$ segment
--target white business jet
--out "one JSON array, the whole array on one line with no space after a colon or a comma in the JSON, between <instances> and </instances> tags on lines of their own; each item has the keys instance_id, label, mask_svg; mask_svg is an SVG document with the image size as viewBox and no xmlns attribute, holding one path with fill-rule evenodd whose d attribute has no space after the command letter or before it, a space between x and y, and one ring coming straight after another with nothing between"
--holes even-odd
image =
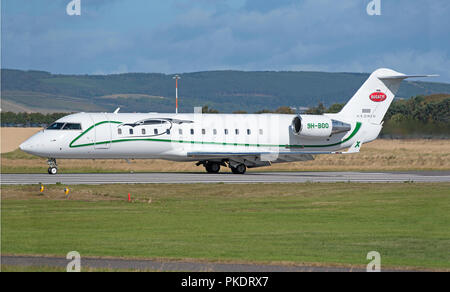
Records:
<instances>
[{"instance_id":1,"label":"white business jet","mask_svg":"<svg viewBox=\"0 0 450 292\"><path fill-rule=\"evenodd\" d=\"M378 69L373 73L339 113L318 115L254 114L206 114L136 113L98 113L76 113L61 118L20 145L20 149L31 154L48 158L48 173L54 175L58 171L56 159L162 159L176 161L196 161L198 165L203 165L208 173L218 173L222 165L230 168L233 173L244 174L247 168L268 166L274 163L314 160L314 155L323 154L343 154L359 152L362 144L376 139L380 132L383 124L382 120L395 96L402 80L411 77L427 77L436 75L407 75L388 69ZM345 153L340 151L349 148Z\"/></svg>"}]
</instances>

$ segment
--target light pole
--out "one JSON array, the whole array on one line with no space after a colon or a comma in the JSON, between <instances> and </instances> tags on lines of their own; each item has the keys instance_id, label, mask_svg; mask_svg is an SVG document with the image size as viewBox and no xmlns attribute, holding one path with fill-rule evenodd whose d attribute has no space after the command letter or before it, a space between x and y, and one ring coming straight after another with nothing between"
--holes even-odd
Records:
<instances>
[{"instance_id":1,"label":"light pole","mask_svg":"<svg viewBox=\"0 0 450 292\"><path fill-rule=\"evenodd\" d=\"M178 79L182 78L178 75L176 75L172 78L176 80L176 115L178 112Z\"/></svg>"}]
</instances>

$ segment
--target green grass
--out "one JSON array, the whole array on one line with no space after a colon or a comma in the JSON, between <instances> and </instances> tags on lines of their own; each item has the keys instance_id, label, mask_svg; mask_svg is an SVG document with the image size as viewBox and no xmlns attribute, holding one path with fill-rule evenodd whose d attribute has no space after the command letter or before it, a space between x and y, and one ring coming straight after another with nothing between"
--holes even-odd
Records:
<instances>
[{"instance_id":1,"label":"green grass","mask_svg":"<svg viewBox=\"0 0 450 292\"><path fill-rule=\"evenodd\" d=\"M68 251L77 250L83 256L103 256L143 258L202 259L217 261L278 262L367 265L366 254L373 250L380 252L383 267L414 267L450 269L450 183L420 184L412 183L378 184L334 183L327 184L307 183L303 184L235 184L147 185L72 186L72 200L63 200L62 186L48 186L45 196L38 196L37 186L2 186L2 253L7 254L32 254L65 255ZM135 203L126 202L127 192L132 192Z\"/></svg>"},{"instance_id":2,"label":"green grass","mask_svg":"<svg viewBox=\"0 0 450 292\"><path fill-rule=\"evenodd\" d=\"M29 154L19 149L17 149L15 150L10 152L4 153L1 154L2 158L13 159L30 159L34 160L43 159L39 157L34 155Z\"/></svg>"}]
</instances>

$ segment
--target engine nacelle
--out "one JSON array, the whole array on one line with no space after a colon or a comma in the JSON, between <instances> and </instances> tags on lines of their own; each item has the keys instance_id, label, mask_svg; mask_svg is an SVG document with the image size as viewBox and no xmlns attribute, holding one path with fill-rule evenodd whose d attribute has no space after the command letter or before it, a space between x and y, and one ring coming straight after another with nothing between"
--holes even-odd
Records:
<instances>
[{"instance_id":1,"label":"engine nacelle","mask_svg":"<svg viewBox=\"0 0 450 292\"><path fill-rule=\"evenodd\" d=\"M292 122L292 130L295 135L301 136L307 138L323 138L328 137L334 134L345 132L351 130L351 125L346 123L341 122L322 115L299 115L294 118Z\"/></svg>"}]
</instances>

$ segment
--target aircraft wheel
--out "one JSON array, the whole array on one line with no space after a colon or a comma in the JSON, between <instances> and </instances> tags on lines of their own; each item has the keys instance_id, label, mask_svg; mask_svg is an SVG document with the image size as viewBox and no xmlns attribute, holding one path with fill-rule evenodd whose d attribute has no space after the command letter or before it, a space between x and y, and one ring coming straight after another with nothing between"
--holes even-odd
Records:
<instances>
[{"instance_id":1,"label":"aircraft wheel","mask_svg":"<svg viewBox=\"0 0 450 292\"><path fill-rule=\"evenodd\" d=\"M48 173L52 175L58 174L57 173L57 168L55 167L49 167L48 169Z\"/></svg>"},{"instance_id":2,"label":"aircraft wheel","mask_svg":"<svg viewBox=\"0 0 450 292\"><path fill-rule=\"evenodd\" d=\"M209 173L218 173L220 170L220 164L216 162L207 162L205 166L206 171Z\"/></svg>"},{"instance_id":3,"label":"aircraft wheel","mask_svg":"<svg viewBox=\"0 0 450 292\"><path fill-rule=\"evenodd\" d=\"M244 174L246 171L246 166L244 164L240 164L235 167L230 167L233 173L236 174Z\"/></svg>"}]
</instances>

